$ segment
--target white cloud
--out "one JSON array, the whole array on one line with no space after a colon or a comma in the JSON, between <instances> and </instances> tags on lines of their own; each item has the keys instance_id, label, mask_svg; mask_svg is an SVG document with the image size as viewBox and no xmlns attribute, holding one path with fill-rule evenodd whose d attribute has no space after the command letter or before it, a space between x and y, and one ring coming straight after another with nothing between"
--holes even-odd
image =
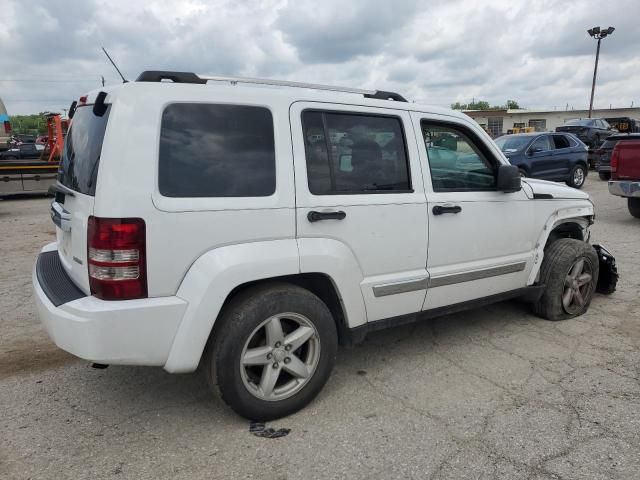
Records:
<instances>
[{"instance_id":1,"label":"white cloud","mask_svg":"<svg viewBox=\"0 0 640 480\"><path fill-rule=\"evenodd\" d=\"M284 0L214 1L182 0L137 2L129 0L68 0L54 4L48 0L0 0L4 27L0 33L0 93L11 114L63 109L82 93L99 86L102 74L110 84L119 80L99 49L104 44L129 79L146 69L184 70L205 73L258 76L397 91L410 98L440 105L477 98L500 104L511 98L529 107L573 105L577 108L587 105L596 43L585 32L591 25L616 26L615 34L603 41L596 100L598 106L640 104L640 57L638 53L640 4L637 0L618 0L613 8L604 8L601 0L551 0L528 2L505 0L400 1L328 0L321 2Z\"/></svg>"}]
</instances>

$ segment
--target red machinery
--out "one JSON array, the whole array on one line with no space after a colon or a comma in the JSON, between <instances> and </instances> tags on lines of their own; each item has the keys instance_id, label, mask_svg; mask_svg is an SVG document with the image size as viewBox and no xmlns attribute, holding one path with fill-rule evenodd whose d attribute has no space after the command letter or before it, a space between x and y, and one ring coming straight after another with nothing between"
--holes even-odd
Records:
<instances>
[{"instance_id":1,"label":"red machinery","mask_svg":"<svg viewBox=\"0 0 640 480\"><path fill-rule=\"evenodd\" d=\"M48 136L45 148L40 158L49 162L55 162L59 161L62 155L64 145L64 141L69 127L70 119L62 119L60 114L51 113L47 115L47 134Z\"/></svg>"}]
</instances>

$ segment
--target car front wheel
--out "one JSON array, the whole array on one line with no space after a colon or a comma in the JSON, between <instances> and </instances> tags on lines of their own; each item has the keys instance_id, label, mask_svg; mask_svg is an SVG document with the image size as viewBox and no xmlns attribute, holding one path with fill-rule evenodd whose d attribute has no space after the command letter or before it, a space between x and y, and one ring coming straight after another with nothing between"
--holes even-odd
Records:
<instances>
[{"instance_id":1,"label":"car front wheel","mask_svg":"<svg viewBox=\"0 0 640 480\"><path fill-rule=\"evenodd\" d=\"M546 286L541 298L534 305L534 311L538 316L550 320L561 320L575 317L581 315L587 311L596 288L599 272L599 264L598 257L593 247L589 244L579 240L567 238L561 238L552 243L546 250L540 272L539 284Z\"/></svg>"},{"instance_id":2,"label":"car front wheel","mask_svg":"<svg viewBox=\"0 0 640 480\"><path fill-rule=\"evenodd\" d=\"M331 373L337 350L337 334L335 322L327 306L315 295L309 291L294 285L284 284L274 284L248 290L237 297L224 309L209 347L210 353L205 359L205 374L211 385L216 381L223 400L238 414L252 420L266 421L292 414L307 405L321 390Z\"/></svg>"}]
</instances>

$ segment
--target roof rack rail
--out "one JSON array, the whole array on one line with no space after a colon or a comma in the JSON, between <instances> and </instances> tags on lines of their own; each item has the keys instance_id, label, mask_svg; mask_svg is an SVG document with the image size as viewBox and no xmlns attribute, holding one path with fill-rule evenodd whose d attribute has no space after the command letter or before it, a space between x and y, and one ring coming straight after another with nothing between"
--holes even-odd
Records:
<instances>
[{"instance_id":1,"label":"roof rack rail","mask_svg":"<svg viewBox=\"0 0 640 480\"><path fill-rule=\"evenodd\" d=\"M144 71L136 79L137 82L160 82L164 80L170 80L177 83L205 84L209 81L228 82L234 85L239 83L278 86L331 91L346 93L360 94L367 98L408 102L405 98L394 92L358 89L353 88L279 80L244 77L222 76L215 76L199 75L189 72L155 71Z\"/></svg>"}]
</instances>

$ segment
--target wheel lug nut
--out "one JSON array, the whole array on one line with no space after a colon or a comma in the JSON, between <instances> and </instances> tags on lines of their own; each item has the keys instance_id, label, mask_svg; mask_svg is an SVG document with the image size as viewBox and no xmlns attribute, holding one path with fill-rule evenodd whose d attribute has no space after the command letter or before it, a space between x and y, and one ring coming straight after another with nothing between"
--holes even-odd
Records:
<instances>
[{"instance_id":1,"label":"wheel lug nut","mask_svg":"<svg viewBox=\"0 0 640 480\"><path fill-rule=\"evenodd\" d=\"M266 357L267 359L271 359L273 355L270 353L268 353Z\"/></svg>"},{"instance_id":2,"label":"wheel lug nut","mask_svg":"<svg viewBox=\"0 0 640 480\"><path fill-rule=\"evenodd\" d=\"M289 357L287 357L284 359L284 363L287 364L291 362L289 361L291 361Z\"/></svg>"},{"instance_id":3,"label":"wheel lug nut","mask_svg":"<svg viewBox=\"0 0 640 480\"><path fill-rule=\"evenodd\" d=\"M285 349L286 351L290 351L292 347L290 346L292 345L287 344L286 346L285 344Z\"/></svg>"},{"instance_id":4,"label":"wheel lug nut","mask_svg":"<svg viewBox=\"0 0 640 480\"><path fill-rule=\"evenodd\" d=\"M275 348L279 348L281 345L281 343L280 342L276 342L275 347Z\"/></svg>"},{"instance_id":5,"label":"wheel lug nut","mask_svg":"<svg viewBox=\"0 0 640 480\"><path fill-rule=\"evenodd\" d=\"M276 363L273 363L273 368L276 369L280 366L279 365L276 361Z\"/></svg>"}]
</instances>

